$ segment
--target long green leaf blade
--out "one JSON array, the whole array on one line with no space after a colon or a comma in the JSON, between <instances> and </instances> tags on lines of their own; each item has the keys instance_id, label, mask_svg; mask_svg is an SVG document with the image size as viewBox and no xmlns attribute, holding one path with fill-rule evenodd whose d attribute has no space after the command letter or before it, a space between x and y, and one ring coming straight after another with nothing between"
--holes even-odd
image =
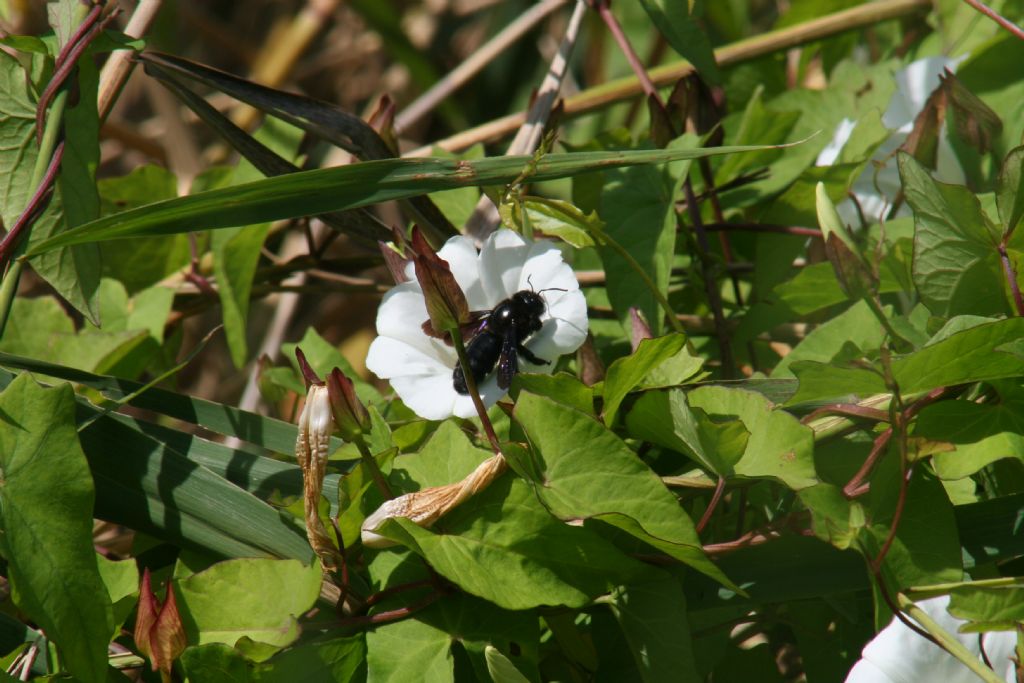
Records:
<instances>
[{"instance_id":1,"label":"long green leaf blade","mask_svg":"<svg viewBox=\"0 0 1024 683\"><path fill-rule=\"evenodd\" d=\"M434 158L381 160L290 174L159 202L97 220L38 244L28 255L35 256L63 246L116 239L188 232L198 228L212 229L238 226L356 208L376 203L467 186L479 186L514 182L533 160L526 156L508 156L471 161ZM766 149L762 146L738 146L716 148L551 154L539 161L529 179L537 181L564 177L588 170L657 163Z\"/></svg>"}]
</instances>

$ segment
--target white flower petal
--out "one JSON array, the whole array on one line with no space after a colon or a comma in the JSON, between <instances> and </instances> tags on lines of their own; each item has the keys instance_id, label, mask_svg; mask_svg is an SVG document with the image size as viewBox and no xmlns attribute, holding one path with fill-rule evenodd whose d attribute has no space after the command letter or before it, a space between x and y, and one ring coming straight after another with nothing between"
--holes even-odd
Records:
<instances>
[{"instance_id":1,"label":"white flower petal","mask_svg":"<svg viewBox=\"0 0 1024 683\"><path fill-rule=\"evenodd\" d=\"M389 337L379 336L371 344L367 354L366 367L382 379L390 379L402 375L436 374L444 371L448 364L436 355L427 353L400 340Z\"/></svg>"},{"instance_id":2,"label":"white flower petal","mask_svg":"<svg viewBox=\"0 0 1024 683\"><path fill-rule=\"evenodd\" d=\"M571 267L563 261L560 250L549 242L531 243L510 230L500 230L490 235L479 255L468 237L452 237L438 253L448 261L473 310L489 310L518 291L532 288L542 294L546 304L541 330L527 341L532 351L552 364L535 367L520 356L520 366L525 371L551 371L558 356L573 352L585 340L587 332L586 302ZM419 283L412 281L398 286L385 296L377 315L378 336L370 346L366 367L380 377L386 379L410 409L426 419L443 419L449 416L471 417L477 415L472 399L455 391L452 372L458 361L453 348L421 331L427 315ZM507 392L498 387L496 374L492 371L478 387L485 406L491 406Z\"/></svg>"},{"instance_id":3,"label":"white flower petal","mask_svg":"<svg viewBox=\"0 0 1024 683\"><path fill-rule=\"evenodd\" d=\"M530 253L530 246L522 236L510 230L502 229L491 234L482 247L479 260L480 268L480 277L483 284L484 291L489 298L491 307L504 299L508 298L521 289L520 285L521 273Z\"/></svg>"},{"instance_id":4,"label":"white flower petal","mask_svg":"<svg viewBox=\"0 0 1024 683\"><path fill-rule=\"evenodd\" d=\"M946 68L954 71L967 55L953 59L930 57L915 61L893 75L897 87L882 118L883 125L893 131L889 138L880 146L853 185L852 190L860 207L860 213L851 201L845 200L836 207L843 221L848 225L857 226L861 224L861 212L868 221L877 222L886 217L900 191L901 186L894 153L905 141L913 127L914 120L924 107L930 95L939 85L939 77ZM936 178L944 182L963 184L965 177L963 171L943 129L939 132ZM857 124L844 118L837 128L830 143L818 156L815 165L822 166L834 164ZM895 215L909 215L910 208L904 202Z\"/></svg>"},{"instance_id":5,"label":"white flower petal","mask_svg":"<svg viewBox=\"0 0 1024 683\"><path fill-rule=\"evenodd\" d=\"M913 62L893 76L897 87L882 118L883 125L891 129L900 129L908 125L912 126L914 118L921 112L931 94L939 85L939 77L947 67L953 71L966 56L955 59L941 57L928 57Z\"/></svg>"},{"instance_id":6,"label":"white flower petal","mask_svg":"<svg viewBox=\"0 0 1024 683\"><path fill-rule=\"evenodd\" d=\"M530 339L527 345L530 350L545 360L552 360L562 355L574 352L586 339L588 328L585 297L579 289L564 294L558 301L548 307L548 319L544 321L542 329Z\"/></svg>"},{"instance_id":7,"label":"white flower petal","mask_svg":"<svg viewBox=\"0 0 1024 683\"><path fill-rule=\"evenodd\" d=\"M974 673L948 653L911 630L898 619L895 619L862 650L862 660L855 665L845 683L930 683L934 681L945 683L973 683L978 680ZM959 627L965 623L946 612L950 597L942 596L916 603L941 627L956 638L968 649L980 658L979 636L975 633L959 633ZM1016 681L1014 663L1009 659L1014 653L1016 634L1012 632L993 632L984 635L985 651L997 674L1009 682Z\"/></svg>"},{"instance_id":8,"label":"white flower petal","mask_svg":"<svg viewBox=\"0 0 1024 683\"><path fill-rule=\"evenodd\" d=\"M841 120L834 133L832 139L819 154L815 163L816 166L830 166L836 162L843 148L849 139L855 127L857 122L851 119L845 118Z\"/></svg>"},{"instance_id":9,"label":"white flower petal","mask_svg":"<svg viewBox=\"0 0 1024 683\"><path fill-rule=\"evenodd\" d=\"M445 372L437 372L429 374L404 374L390 378L390 383L406 405L423 418L433 420L441 420L453 415L453 409L459 396L453 388L451 370Z\"/></svg>"},{"instance_id":10,"label":"white flower petal","mask_svg":"<svg viewBox=\"0 0 1024 683\"><path fill-rule=\"evenodd\" d=\"M438 255L449 263L453 275L466 296L467 302L471 310L487 308L487 298L481 282L478 264L478 255L472 238L464 236L457 236L450 239L438 251Z\"/></svg>"}]
</instances>

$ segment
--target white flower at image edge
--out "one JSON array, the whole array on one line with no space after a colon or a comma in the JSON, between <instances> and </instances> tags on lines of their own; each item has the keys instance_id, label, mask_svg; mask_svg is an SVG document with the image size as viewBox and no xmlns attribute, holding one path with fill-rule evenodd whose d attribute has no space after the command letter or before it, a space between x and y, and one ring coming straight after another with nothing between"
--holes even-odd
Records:
<instances>
[{"instance_id":1,"label":"white flower at image edge","mask_svg":"<svg viewBox=\"0 0 1024 683\"><path fill-rule=\"evenodd\" d=\"M910 629L902 621L895 619L863 648L861 660L856 663L846 679L846 683L976 683L980 679L968 667L941 648ZM984 633L960 633L959 629L965 622L948 614L949 596L941 596L916 603L941 627L955 637L978 658L982 660L980 642L984 643L985 655L997 675L1009 683L1016 682L1015 664L1011 657L1015 655L1016 633L1011 631L1000 631Z\"/></svg>"},{"instance_id":2,"label":"white flower at image edge","mask_svg":"<svg viewBox=\"0 0 1024 683\"><path fill-rule=\"evenodd\" d=\"M536 366L519 356L519 370L527 372L551 372L559 356L573 352L585 341L588 328L586 302L571 267L563 261L560 251L553 243L545 241L531 242L513 231L502 229L491 234L478 254L471 237L459 236L449 239L437 254L448 262L455 278L465 294L470 311L489 310L518 291L557 288L568 291L549 290L541 293L547 308L541 319L543 327L526 341L525 346L537 356L551 364ZM409 264L406 273L410 280L393 288L383 298L376 320L378 336L371 344L366 361L366 367L382 379L387 379L406 405L423 418L437 420L451 416L470 417L477 415L471 397L455 392L452 374L458 360L453 346L425 334L421 327L428 317L421 288L415 278L413 265ZM497 379L493 372L478 387L485 406L492 405L507 393L497 386Z\"/></svg>"},{"instance_id":3,"label":"white flower at image edge","mask_svg":"<svg viewBox=\"0 0 1024 683\"><path fill-rule=\"evenodd\" d=\"M867 222L880 221L892 206L902 187L894 153L907 139L913 128L915 119L923 109L930 95L940 84L939 76L947 69L954 72L966 56L953 59L942 57L928 57L913 62L893 76L896 88L882 117L882 124L893 132L874 153L871 160L851 187ZM963 184L965 176L943 127L939 134L935 178L941 182ZM815 166L829 166L837 162L844 147L857 127L857 122L845 117L837 127L832 139L817 157ZM844 200L835 207L846 225L859 226L861 222L856 208L850 200ZM910 210L904 202L896 215L909 215Z\"/></svg>"}]
</instances>

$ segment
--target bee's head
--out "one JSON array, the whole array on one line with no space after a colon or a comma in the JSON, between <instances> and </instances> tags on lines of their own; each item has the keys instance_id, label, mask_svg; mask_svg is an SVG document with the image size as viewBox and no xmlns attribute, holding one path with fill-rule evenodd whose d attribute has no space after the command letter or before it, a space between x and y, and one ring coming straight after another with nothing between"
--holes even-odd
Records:
<instances>
[{"instance_id":1,"label":"bee's head","mask_svg":"<svg viewBox=\"0 0 1024 683\"><path fill-rule=\"evenodd\" d=\"M545 310L546 306L543 298L541 294L547 291L568 291L564 288L550 287L539 290L535 290L532 284L532 275L527 277L527 282L530 287L530 290L522 290L516 293L513 297L517 302L533 315L540 316Z\"/></svg>"}]
</instances>

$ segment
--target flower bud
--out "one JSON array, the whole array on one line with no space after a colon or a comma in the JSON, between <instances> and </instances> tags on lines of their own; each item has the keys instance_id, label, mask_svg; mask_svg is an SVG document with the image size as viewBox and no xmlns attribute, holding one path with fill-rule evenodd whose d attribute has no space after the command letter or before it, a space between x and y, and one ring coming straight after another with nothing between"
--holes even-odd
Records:
<instances>
[{"instance_id":1,"label":"flower bud","mask_svg":"<svg viewBox=\"0 0 1024 683\"><path fill-rule=\"evenodd\" d=\"M859 299L870 294L878 288L873 273L861 254L856 249L856 245L839 216L833 203L827 194L823 183L819 182L816 187L816 206L819 223L824 238L826 253L832 265L842 289L851 299Z\"/></svg>"},{"instance_id":2,"label":"flower bud","mask_svg":"<svg viewBox=\"0 0 1024 683\"><path fill-rule=\"evenodd\" d=\"M153 672L159 670L164 680L168 680L174 660L183 652L187 644L186 636L178 609L172 584L168 583L166 599L161 606L152 590L150 572L148 567L144 572L135 627L133 635L137 647L141 654L150 659Z\"/></svg>"},{"instance_id":3,"label":"flower bud","mask_svg":"<svg viewBox=\"0 0 1024 683\"><path fill-rule=\"evenodd\" d=\"M414 263L416 277L422 289L428 314L434 330L439 333L458 330L461 323L469 320L469 309L465 296L451 271L448 262L438 256L417 227L413 229L412 243L415 254Z\"/></svg>"},{"instance_id":4,"label":"flower bud","mask_svg":"<svg viewBox=\"0 0 1024 683\"><path fill-rule=\"evenodd\" d=\"M353 383L339 368L335 368L327 378L327 388L331 407L334 419L343 438L349 441L353 441L370 428L370 420L366 409L356 394Z\"/></svg>"},{"instance_id":5,"label":"flower bud","mask_svg":"<svg viewBox=\"0 0 1024 683\"><path fill-rule=\"evenodd\" d=\"M298 346L295 350L296 359L306 387L307 391L311 385L324 385L323 381L319 379L315 372L308 363L303 353Z\"/></svg>"},{"instance_id":6,"label":"flower bud","mask_svg":"<svg viewBox=\"0 0 1024 683\"><path fill-rule=\"evenodd\" d=\"M321 383L309 386L306 401L300 414L295 452L296 458L303 472L304 508L307 536L311 546L326 569L335 569L338 565L339 552L331 540L319 515L319 503L330 447L330 440L333 429L332 407L327 386Z\"/></svg>"}]
</instances>

